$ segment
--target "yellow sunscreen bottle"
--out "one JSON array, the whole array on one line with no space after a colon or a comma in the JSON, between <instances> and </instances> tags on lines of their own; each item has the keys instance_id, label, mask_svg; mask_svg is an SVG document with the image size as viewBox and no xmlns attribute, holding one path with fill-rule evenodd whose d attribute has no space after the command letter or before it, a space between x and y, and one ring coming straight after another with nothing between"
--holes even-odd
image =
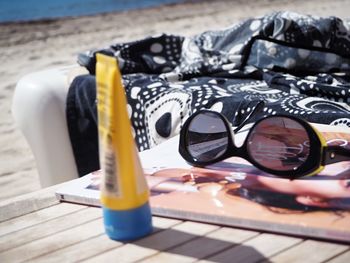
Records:
<instances>
[{"instance_id":1,"label":"yellow sunscreen bottle","mask_svg":"<svg viewBox=\"0 0 350 263\"><path fill-rule=\"evenodd\" d=\"M139 238L148 234L152 231L152 219L149 201L149 191L139 158L135 143L132 135L131 124L127 111L127 102L124 89L122 83L121 74L118 67L116 59L101 54L97 54L96 74L97 90L98 112L98 124L99 138L100 160L102 175L101 193L100 197L103 211L103 215L106 234L112 239L117 240L131 240Z\"/></svg>"}]
</instances>

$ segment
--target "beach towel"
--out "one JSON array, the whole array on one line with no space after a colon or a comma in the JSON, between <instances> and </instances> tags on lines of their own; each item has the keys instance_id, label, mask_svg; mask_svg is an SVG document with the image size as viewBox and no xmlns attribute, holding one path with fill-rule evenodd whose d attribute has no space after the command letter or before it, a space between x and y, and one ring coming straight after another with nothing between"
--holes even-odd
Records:
<instances>
[{"instance_id":1,"label":"beach towel","mask_svg":"<svg viewBox=\"0 0 350 263\"><path fill-rule=\"evenodd\" d=\"M71 84L67 100L67 120L74 151L80 175L98 168L97 119L96 106L95 81L94 76L97 51L117 58L123 77L123 82L128 101L128 110L137 147L141 151L148 149L178 134L185 120L192 114L202 108L212 109L223 113L234 126L238 125L252 110L258 101L265 101L265 108L250 121L272 114L291 114L316 123L350 126L350 22L334 17L318 17L290 12L278 12L264 16L248 19L224 29L208 31L189 37L163 34L127 43L115 43L106 48L88 51L79 55L78 62L89 70L90 75L80 76ZM86 168L87 160L93 167Z\"/></svg>"}]
</instances>

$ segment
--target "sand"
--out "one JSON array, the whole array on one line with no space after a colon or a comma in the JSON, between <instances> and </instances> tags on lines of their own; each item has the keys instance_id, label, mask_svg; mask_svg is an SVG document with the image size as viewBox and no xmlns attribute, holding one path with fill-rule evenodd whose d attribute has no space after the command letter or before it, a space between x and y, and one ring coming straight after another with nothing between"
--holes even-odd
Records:
<instances>
[{"instance_id":1,"label":"sand","mask_svg":"<svg viewBox=\"0 0 350 263\"><path fill-rule=\"evenodd\" d=\"M151 35L159 34L164 32L189 36L206 30L222 28L248 17L258 16L275 11L286 10L322 16L334 15L343 18L349 18L350 0L308 0L295 0L291 1L283 0L262 0L256 1L248 0L236 1L188 1L182 4L169 5L155 8L82 17L24 23L0 24L0 150L0 200L1 200L40 189L35 160L28 145L13 119L11 113L11 103L16 84L21 77L34 71L76 63L76 57L78 52L98 47L102 47L114 42L123 42L142 38Z\"/></svg>"}]
</instances>

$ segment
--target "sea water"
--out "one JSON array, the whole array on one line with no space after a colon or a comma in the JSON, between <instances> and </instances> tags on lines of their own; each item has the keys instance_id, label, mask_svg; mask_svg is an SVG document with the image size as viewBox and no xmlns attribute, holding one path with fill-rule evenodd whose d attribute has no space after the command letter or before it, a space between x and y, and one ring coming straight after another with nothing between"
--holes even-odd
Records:
<instances>
[{"instance_id":1,"label":"sea water","mask_svg":"<svg viewBox=\"0 0 350 263\"><path fill-rule=\"evenodd\" d=\"M0 22L27 21L74 16L89 15L108 12L129 10L157 6L157 5L181 2L181 0L0 0Z\"/></svg>"}]
</instances>

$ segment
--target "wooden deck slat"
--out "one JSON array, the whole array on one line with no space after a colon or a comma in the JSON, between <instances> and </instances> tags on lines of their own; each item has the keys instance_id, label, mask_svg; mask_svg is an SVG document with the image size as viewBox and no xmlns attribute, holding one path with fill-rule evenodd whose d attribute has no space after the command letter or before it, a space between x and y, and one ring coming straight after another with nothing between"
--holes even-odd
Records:
<instances>
[{"instance_id":1,"label":"wooden deck slat","mask_svg":"<svg viewBox=\"0 0 350 263\"><path fill-rule=\"evenodd\" d=\"M38 180L33 180L34 178L30 176L25 176L29 173L31 173L34 171L25 170L27 171L19 171L10 175L2 176L0 171L0 185L1 189L0 194L0 200L5 200L12 197L21 195L24 193L29 193L28 189L40 189L40 185Z\"/></svg>"},{"instance_id":2,"label":"wooden deck slat","mask_svg":"<svg viewBox=\"0 0 350 263\"><path fill-rule=\"evenodd\" d=\"M12 249L4 252L0 254L0 262L12 262L10 263L29 261L30 259L38 257L59 249L66 247L103 234L104 232L103 226L102 219L97 219L92 221L85 224L82 224L74 228L66 230L26 244ZM84 253L83 249L80 253Z\"/></svg>"},{"instance_id":3,"label":"wooden deck slat","mask_svg":"<svg viewBox=\"0 0 350 263\"><path fill-rule=\"evenodd\" d=\"M260 235L246 241L241 244L234 247L223 252L208 258L208 261L221 262L257 262L266 259L275 254L298 243L302 242L302 239L279 235L271 234L267 234L265 233Z\"/></svg>"},{"instance_id":4,"label":"wooden deck slat","mask_svg":"<svg viewBox=\"0 0 350 263\"><path fill-rule=\"evenodd\" d=\"M346 263L350 262L350 250L346 251L346 252L339 255L334 258L330 259L332 260L327 261L327 263Z\"/></svg>"},{"instance_id":5,"label":"wooden deck slat","mask_svg":"<svg viewBox=\"0 0 350 263\"><path fill-rule=\"evenodd\" d=\"M27 214L23 216L14 218L15 219L10 220L0 223L0 236L23 229L27 227L42 223L49 220L77 211L77 210L86 209L85 206L76 205L67 203L63 203L60 205L56 205L31 213Z\"/></svg>"},{"instance_id":6,"label":"wooden deck slat","mask_svg":"<svg viewBox=\"0 0 350 263\"><path fill-rule=\"evenodd\" d=\"M75 262L90 258L94 256L104 252L123 245L123 243L114 241L110 239L103 233L100 235L83 241L72 245L38 257L31 260L32 263L36 263L43 262L41 263L56 262Z\"/></svg>"},{"instance_id":7,"label":"wooden deck slat","mask_svg":"<svg viewBox=\"0 0 350 263\"><path fill-rule=\"evenodd\" d=\"M14 248L31 242L36 240L65 230L85 223L102 216L99 208L89 207L91 208L86 208L71 214L65 215L46 222L29 227L20 231L14 232L0 237L0 252Z\"/></svg>"},{"instance_id":8,"label":"wooden deck slat","mask_svg":"<svg viewBox=\"0 0 350 263\"><path fill-rule=\"evenodd\" d=\"M144 259L144 258L149 257L162 251L172 248L190 240L198 238L219 228L218 226L193 222L185 222L163 231L144 238L133 243L130 243L107 252L90 259L86 262L107 262L117 258L119 262L132 262Z\"/></svg>"},{"instance_id":9,"label":"wooden deck slat","mask_svg":"<svg viewBox=\"0 0 350 263\"><path fill-rule=\"evenodd\" d=\"M12 199L5 200L0 202L0 222L4 222L4 221L36 211L60 203L55 196L55 192L58 188L62 187L66 183L62 183L48 188L45 188L35 192L19 196Z\"/></svg>"},{"instance_id":10,"label":"wooden deck slat","mask_svg":"<svg viewBox=\"0 0 350 263\"><path fill-rule=\"evenodd\" d=\"M44 262L42 263L51 262L74 262L84 260L120 246L124 243L117 242L110 239L103 232L103 234L67 247L57 250L51 253L46 254L31 261L34 262ZM153 217L153 226L159 230L167 228L182 222L180 220L170 219L165 218Z\"/></svg>"},{"instance_id":11,"label":"wooden deck slat","mask_svg":"<svg viewBox=\"0 0 350 263\"><path fill-rule=\"evenodd\" d=\"M150 248L144 247L139 246L131 243L129 243L122 246L112 250L106 252L95 257L92 257L86 260L82 261L83 262L90 262L90 263L94 262L98 263L103 262L116 262L120 263L129 262L134 262L140 260L153 254L156 253L156 250Z\"/></svg>"},{"instance_id":12,"label":"wooden deck slat","mask_svg":"<svg viewBox=\"0 0 350 263\"><path fill-rule=\"evenodd\" d=\"M165 229L174 226L178 224L183 223L183 221L181 220L169 218L155 216L154 215L152 219L153 221L153 226L158 228Z\"/></svg>"},{"instance_id":13,"label":"wooden deck slat","mask_svg":"<svg viewBox=\"0 0 350 263\"><path fill-rule=\"evenodd\" d=\"M140 260L140 262L145 263L159 263L163 262L170 263L180 263L195 262L196 260L195 258L179 253L165 252L161 252L163 253L157 254L154 256L149 257L145 259Z\"/></svg>"},{"instance_id":14,"label":"wooden deck slat","mask_svg":"<svg viewBox=\"0 0 350 263\"><path fill-rule=\"evenodd\" d=\"M160 262L164 261L169 262L192 262L197 259L201 259L230 247L233 245L232 243L215 239L207 238L209 237L200 237L202 238L195 239L189 242L187 242L167 251L168 252L163 252L152 257L147 260L142 261L145 262Z\"/></svg>"},{"instance_id":15,"label":"wooden deck slat","mask_svg":"<svg viewBox=\"0 0 350 263\"><path fill-rule=\"evenodd\" d=\"M219 229L219 226L212 225L194 222L184 222L157 234L147 238L135 242L135 244L145 247L149 247L156 250L163 251L193 239L199 238L200 237L215 230Z\"/></svg>"},{"instance_id":16,"label":"wooden deck slat","mask_svg":"<svg viewBox=\"0 0 350 263\"><path fill-rule=\"evenodd\" d=\"M214 225L210 224L195 222L189 221L187 221L183 223L175 226L171 229L174 229L185 233L201 236L216 230L220 228L218 225Z\"/></svg>"},{"instance_id":17,"label":"wooden deck slat","mask_svg":"<svg viewBox=\"0 0 350 263\"><path fill-rule=\"evenodd\" d=\"M269 262L284 262L286 263L291 262L295 263L302 262L300 263L306 262L310 263L317 262L323 262L349 249L350 246L333 243L324 242L322 241L308 240L304 242L269 259Z\"/></svg>"},{"instance_id":18,"label":"wooden deck slat","mask_svg":"<svg viewBox=\"0 0 350 263\"><path fill-rule=\"evenodd\" d=\"M235 245L245 240L253 237L259 235L259 232L251 231L246 231L238 229L224 227L214 231L203 237L198 238L188 242L169 250L169 251L160 253L145 260L142 261L145 262L192 262L198 259L201 259L217 253Z\"/></svg>"},{"instance_id":19,"label":"wooden deck slat","mask_svg":"<svg viewBox=\"0 0 350 263\"><path fill-rule=\"evenodd\" d=\"M259 235L260 233L256 231L238 229L227 227L223 227L218 230L210 233L206 236L220 240L229 242L234 244L236 243L240 243L246 240Z\"/></svg>"}]
</instances>

